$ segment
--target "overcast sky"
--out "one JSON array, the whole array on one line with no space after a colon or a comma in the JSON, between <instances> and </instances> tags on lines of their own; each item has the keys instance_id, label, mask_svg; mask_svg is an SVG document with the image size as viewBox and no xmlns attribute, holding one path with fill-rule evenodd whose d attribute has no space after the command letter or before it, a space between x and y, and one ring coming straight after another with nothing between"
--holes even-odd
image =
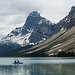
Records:
<instances>
[{"instance_id":1,"label":"overcast sky","mask_svg":"<svg viewBox=\"0 0 75 75\"><path fill-rule=\"evenodd\" d=\"M35 10L36 11L40 11L41 16L45 17L46 18L55 23L56 23L63 18L68 14L71 8L71 6L74 6L75 4L75 0L0 0L0 38L1 38L5 36L9 33L15 28L18 27L23 26L27 17L29 13Z\"/></svg>"}]
</instances>

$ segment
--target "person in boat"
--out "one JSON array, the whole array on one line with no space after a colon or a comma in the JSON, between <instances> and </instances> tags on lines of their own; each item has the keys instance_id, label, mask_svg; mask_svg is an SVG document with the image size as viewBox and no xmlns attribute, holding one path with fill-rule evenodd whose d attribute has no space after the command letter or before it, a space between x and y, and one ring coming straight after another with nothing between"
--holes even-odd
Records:
<instances>
[{"instance_id":1,"label":"person in boat","mask_svg":"<svg viewBox=\"0 0 75 75\"><path fill-rule=\"evenodd\" d=\"M17 60L18 65L20 63L18 59Z\"/></svg>"},{"instance_id":2,"label":"person in boat","mask_svg":"<svg viewBox=\"0 0 75 75\"><path fill-rule=\"evenodd\" d=\"M14 58L14 62L16 65L16 60Z\"/></svg>"}]
</instances>

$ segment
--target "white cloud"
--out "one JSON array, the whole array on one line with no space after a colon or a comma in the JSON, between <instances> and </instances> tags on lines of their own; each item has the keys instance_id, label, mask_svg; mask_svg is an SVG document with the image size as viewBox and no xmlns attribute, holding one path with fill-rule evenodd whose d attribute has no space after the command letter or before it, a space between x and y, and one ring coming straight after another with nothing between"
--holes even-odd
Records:
<instances>
[{"instance_id":1,"label":"white cloud","mask_svg":"<svg viewBox=\"0 0 75 75\"><path fill-rule=\"evenodd\" d=\"M14 15L9 15L4 18L4 24L11 25L12 25L16 26L17 24L24 23L25 19L25 15L23 14L18 14Z\"/></svg>"},{"instance_id":2,"label":"white cloud","mask_svg":"<svg viewBox=\"0 0 75 75\"><path fill-rule=\"evenodd\" d=\"M19 26L19 27L23 25L24 25L27 15L31 12L35 10L40 11L41 15L45 17L51 21L53 22L57 22L67 15L70 10L71 6L73 6L75 4L75 0L0 0L0 37L7 35L10 31Z\"/></svg>"}]
</instances>

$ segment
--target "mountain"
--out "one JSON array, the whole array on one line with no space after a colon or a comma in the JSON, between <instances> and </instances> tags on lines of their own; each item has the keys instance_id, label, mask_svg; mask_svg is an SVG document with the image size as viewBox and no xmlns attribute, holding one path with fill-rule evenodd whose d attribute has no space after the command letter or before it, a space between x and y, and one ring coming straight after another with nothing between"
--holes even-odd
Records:
<instances>
[{"instance_id":1,"label":"mountain","mask_svg":"<svg viewBox=\"0 0 75 75\"><path fill-rule=\"evenodd\" d=\"M75 56L75 26L74 26L71 28L63 34L61 35L57 38L52 41L51 41L46 44L45 45L34 48L32 48L26 52L23 50L23 52L21 52L17 55L19 56L28 57L49 57L54 56L52 57L57 56L65 57L70 56L68 57L73 56ZM15 56L17 56L16 54Z\"/></svg>"},{"instance_id":2,"label":"mountain","mask_svg":"<svg viewBox=\"0 0 75 75\"><path fill-rule=\"evenodd\" d=\"M17 55L22 56L28 57L26 56L31 57L36 57L40 56L38 57L48 56L46 57L51 56L75 56L75 7L74 5L71 9L71 10L67 16L58 22L54 29L54 33L56 33L51 37L49 38L41 44L32 48L30 48L26 53L24 49L23 52L21 52ZM63 32L62 34L60 33ZM63 31L64 29L64 33Z\"/></svg>"},{"instance_id":3,"label":"mountain","mask_svg":"<svg viewBox=\"0 0 75 75\"><path fill-rule=\"evenodd\" d=\"M52 22L41 16L40 17L40 13L36 11L32 11L34 12L31 12L28 16L26 20L26 23L21 27L16 28L13 30L12 31L12 32L7 35L7 36L2 38L0 41L0 53L7 53L5 52L9 53L7 52L12 51L18 48L23 47L30 45L33 45L31 46L36 45L42 42L48 38L53 35L53 31L54 31L55 24L52 23Z\"/></svg>"},{"instance_id":4,"label":"mountain","mask_svg":"<svg viewBox=\"0 0 75 75\"><path fill-rule=\"evenodd\" d=\"M59 32L60 30L61 28L61 30L66 29L66 30L72 27L74 24L72 25L69 24L71 19L75 18L75 6L72 6L70 11L68 15L64 18L58 22L55 28L55 33Z\"/></svg>"},{"instance_id":5,"label":"mountain","mask_svg":"<svg viewBox=\"0 0 75 75\"><path fill-rule=\"evenodd\" d=\"M75 6L72 6L72 7L68 15L57 23L58 24L55 24L45 18L41 16L40 17L40 13L36 11L31 12L28 16L26 20L26 23L21 27L15 29L5 37L3 37L0 41L0 56L28 56L32 57L37 56L37 57L40 56L61 56L61 52L62 53L68 56L68 52L70 52L71 50L71 52L75 50L75 40L74 42L75 36Z\"/></svg>"}]
</instances>

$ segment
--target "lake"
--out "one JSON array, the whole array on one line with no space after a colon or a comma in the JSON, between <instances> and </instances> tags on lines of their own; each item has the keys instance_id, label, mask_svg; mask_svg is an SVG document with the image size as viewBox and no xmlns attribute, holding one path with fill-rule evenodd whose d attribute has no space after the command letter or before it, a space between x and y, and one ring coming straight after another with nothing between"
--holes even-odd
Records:
<instances>
[{"instance_id":1,"label":"lake","mask_svg":"<svg viewBox=\"0 0 75 75\"><path fill-rule=\"evenodd\" d=\"M42 57L34 58L36 57L32 58L13 58L15 57L11 58L6 58L2 57L4 58L0 58L0 75L75 75L75 58L73 57L74 58L69 57L71 58L65 58L51 57ZM12 64L14 60L14 59L18 59L19 61L23 62L23 64L19 64L19 65Z\"/></svg>"}]
</instances>

